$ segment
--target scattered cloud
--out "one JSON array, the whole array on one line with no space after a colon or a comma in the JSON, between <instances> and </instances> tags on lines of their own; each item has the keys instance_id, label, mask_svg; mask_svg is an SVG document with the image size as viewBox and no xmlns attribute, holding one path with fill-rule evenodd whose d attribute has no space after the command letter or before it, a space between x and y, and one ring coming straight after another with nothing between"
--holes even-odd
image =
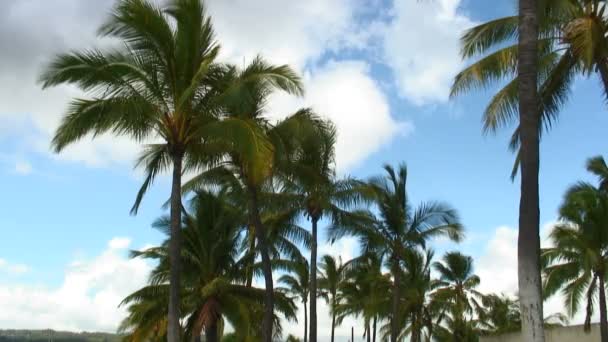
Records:
<instances>
[{"instance_id":1,"label":"scattered cloud","mask_svg":"<svg viewBox=\"0 0 608 342\"><path fill-rule=\"evenodd\" d=\"M474 25L473 21L460 11L461 0L444 0L430 1L405 0L394 1L393 18L387 25L384 32L384 42L383 46L385 62L393 71L400 95L406 99L417 105L423 105L446 101L453 78L463 65L459 53L459 38L465 29Z\"/></svg>"},{"instance_id":2,"label":"scattered cloud","mask_svg":"<svg viewBox=\"0 0 608 342\"><path fill-rule=\"evenodd\" d=\"M125 315L125 310L117 307L121 300L128 294L144 285L147 279L151 266L141 259L129 259L126 255L126 250L129 246L129 238L115 238L109 242L106 250L92 259L78 259L66 267L64 278L60 286L56 288L50 288L46 286L16 285L0 285L0 326L5 327L29 329L55 329L77 331L101 331L114 332ZM0 261L0 270L5 269Z\"/></svg>"}]
</instances>

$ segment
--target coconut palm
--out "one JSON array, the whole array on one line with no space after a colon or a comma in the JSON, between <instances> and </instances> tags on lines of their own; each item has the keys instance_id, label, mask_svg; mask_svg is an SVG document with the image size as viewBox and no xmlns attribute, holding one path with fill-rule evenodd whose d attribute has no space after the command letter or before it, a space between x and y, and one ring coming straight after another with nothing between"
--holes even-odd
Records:
<instances>
[{"instance_id":1,"label":"coconut palm","mask_svg":"<svg viewBox=\"0 0 608 342\"><path fill-rule=\"evenodd\" d=\"M444 307L445 318L456 341L466 341L471 338L472 328L475 324L474 316L480 312L482 307L481 302L483 295L476 290L480 282L480 278L474 274L473 263L472 257L463 255L459 252L448 252L443 256L442 260L433 264L433 268L439 275L437 289L433 294L434 299Z\"/></svg>"},{"instance_id":2,"label":"coconut palm","mask_svg":"<svg viewBox=\"0 0 608 342\"><path fill-rule=\"evenodd\" d=\"M321 295L325 298L330 310L331 318L331 336L330 341L334 342L335 336L335 327L341 323L337 318L337 311L342 299L341 297L340 290L346 280L346 269L340 260L336 260L332 255L324 255L321 259L319 274L319 287L321 291Z\"/></svg>"},{"instance_id":3,"label":"coconut palm","mask_svg":"<svg viewBox=\"0 0 608 342\"><path fill-rule=\"evenodd\" d=\"M378 320L388 315L388 305L390 301L389 293L391 286L390 276L382 273L382 261L376 254L365 254L348 262L345 267L347 268L346 273L347 280L343 284L340 290L343 300L338 304L336 312L339 322L347 316L361 317L364 322L364 334L368 342L376 341L377 326Z\"/></svg>"},{"instance_id":4,"label":"coconut palm","mask_svg":"<svg viewBox=\"0 0 608 342\"><path fill-rule=\"evenodd\" d=\"M398 318L400 330L398 340L405 340L408 336L410 341L415 342L422 342L425 335L427 341L432 336L434 321L441 309L433 299L431 293L437 288L438 282L431 277L431 269L434 252L430 250L423 251L419 249L412 249L406 251L403 257L403 262L402 275L399 277L401 281L401 288L399 304L400 310ZM388 324L383 329L387 338L390 334L391 326Z\"/></svg>"},{"instance_id":5,"label":"coconut palm","mask_svg":"<svg viewBox=\"0 0 608 342\"><path fill-rule=\"evenodd\" d=\"M280 277L278 282L285 287L280 289L284 292L292 295L296 299L300 300L302 302L304 310L304 342L307 342L308 332L308 307L310 279L310 271L309 266L306 260L303 259L297 262L296 262L293 268L295 274L286 274Z\"/></svg>"},{"instance_id":6,"label":"coconut palm","mask_svg":"<svg viewBox=\"0 0 608 342\"><path fill-rule=\"evenodd\" d=\"M591 317L595 304L599 302L601 334L603 342L608 341L608 328L605 290L608 265L608 237L605 232L608 224L608 194L588 183L579 183L568 190L560 210L560 221L550 234L553 247L542 250L543 263L547 265L544 269L544 294L549 297L561 289L565 297L565 305L570 316L578 312L583 299L586 304L585 330L589 330Z\"/></svg>"},{"instance_id":7,"label":"coconut palm","mask_svg":"<svg viewBox=\"0 0 608 342\"><path fill-rule=\"evenodd\" d=\"M181 311L186 323L184 330L184 337L194 340L204 331L206 341L218 341L222 330L224 320L230 323L239 334L251 331L257 308L262 308L265 290L245 286L244 264L250 262L250 255L242 253L240 249L242 236L240 231L247 218L239 208L230 205L224 193L198 192L192 201L190 212L183 215L183 222L182 277L182 297ZM140 312L140 307L153 306L157 319L148 319L143 315L127 318L128 325L132 328L132 336L138 334L145 337L140 331L150 331L150 326L166 316L166 310L159 310L164 306L156 304L166 301L168 290L167 282L170 278L169 241L165 241L160 247L153 247L140 252L133 252L134 256L158 260L158 265L152 272L149 285L124 298L123 304L129 304L131 312ZM290 300L281 294L277 294L277 310L289 319L295 318L295 306ZM154 225L169 236L170 228L170 218L165 217L158 220ZM245 340L249 340L253 337L248 334L240 337Z\"/></svg>"},{"instance_id":8,"label":"coconut palm","mask_svg":"<svg viewBox=\"0 0 608 342\"><path fill-rule=\"evenodd\" d=\"M438 237L447 237L454 241L460 241L463 236L463 228L460 222L456 211L448 205L440 202L432 202L422 203L417 209L412 209L410 201L406 191L407 169L403 164L396 170L389 165L384 166L387 176L372 178L369 182L369 187L374 201L379 211L379 218L370 221L331 227L329 231L331 237L340 237L346 235L358 236L361 241L363 249L375 253L383 258L387 257L393 278L391 321L391 342L396 342L399 332L398 319L401 282L401 269L404 255L408 249L425 246L430 239Z\"/></svg>"},{"instance_id":9,"label":"coconut palm","mask_svg":"<svg viewBox=\"0 0 608 342\"><path fill-rule=\"evenodd\" d=\"M233 136L236 140L242 134L254 140L245 151L233 148L223 158L219 166L205 170L186 186L193 187L197 184L203 184L211 175L233 173L245 190L249 220L248 224L254 231L262 261L262 269L265 281L266 293L263 329L264 333L263 342L271 342L274 298L272 267L271 257L269 252L268 233L261 216L262 208L262 191L291 156L290 152L300 130L312 126L311 122L319 121L309 109L303 109L277 123L271 123L267 118L266 107L269 96L277 90L282 90L295 94L301 94L303 90L300 78L287 66L276 67L268 64L261 58L256 58L242 70L231 65L222 76L219 87L223 97L223 117L212 128ZM267 70L274 76L271 78L256 77L260 70Z\"/></svg>"},{"instance_id":10,"label":"coconut palm","mask_svg":"<svg viewBox=\"0 0 608 342\"><path fill-rule=\"evenodd\" d=\"M582 69L588 71L598 64L584 56L590 51L597 51L601 64L606 63L603 49L594 49L594 42L582 48L583 43L603 41L605 34L583 28L590 25L568 26L581 18L571 12L579 5L586 9L589 4L601 1L573 0L556 1L536 0L519 0L519 15L492 21L469 30L463 38L462 57L485 56L457 76L452 91L453 96L475 87L486 87L498 80L508 79L509 83L495 95L487 108L484 116L485 128L490 131L516 120L519 114L519 125L511 141L512 148L519 150L513 175L521 168L521 191L518 244L518 268L524 338L530 341L539 342L544 341L539 255L540 244L539 235L539 196L538 185L540 132L543 124L548 127L567 98L575 74ZM516 37L518 45L508 45ZM510 46L502 49L502 44ZM564 48L559 44L566 43Z\"/></svg>"},{"instance_id":11,"label":"coconut palm","mask_svg":"<svg viewBox=\"0 0 608 342\"><path fill-rule=\"evenodd\" d=\"M310 134L302 134L300 147L297 152L284 183L284 192L296 206L300 207L311 223L312 240L310 262L311 275L310 288L310 342L317 342L317 327L316 300L318 296L317 289L317 259L318 223L323 218L327 218L335 224L350 219L355 219L355 215L347 210L357 204L362 198L362 183L351 178L337 179L335 173L335 148L337 133L335 126L330 121L320 120L311 127Z\"/></svg>"}]
</instances>

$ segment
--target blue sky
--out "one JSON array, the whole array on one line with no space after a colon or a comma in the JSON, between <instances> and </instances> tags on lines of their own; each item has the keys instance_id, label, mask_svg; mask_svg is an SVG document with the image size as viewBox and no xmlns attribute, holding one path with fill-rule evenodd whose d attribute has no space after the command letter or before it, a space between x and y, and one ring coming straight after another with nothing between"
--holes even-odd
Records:
<instances>
[{"instance_id":1,"label":"blue sky","mask_svg":"<svg viewBox=\"0 0 608 342\"><path fill-rule=\"evenodd\" d=\"M410 0L397 3L375 0L313 1L305 7L290 4L278 11L275 0L261 1L253 8L245 0L224 2L209 1L226 60L239 62L260 52L277 63L288 62L301 71L308 86L308 97L299 100L280 97L271 107L274 115L285 115L280 111L310 104L337 122L342 136L338 149L338 161L341 172L364 178L380 173L382 164L406 162L409 168L408 190L415 203L426 200L443 200L458 208L470 238L459 248L477 258L481 273L492 275L491 262L513 273L516 252L513 245L519 197L519 185L508 180L514 156L507 149L509 129L488 137L481 134L481 113L492 91L474 93L449 102L445 93L451 79L462 65L457 53L457 39L462 29L485 20L514 13L514 1L461 0L437 0L429 5ZM73 306L114 300L135 283L143 281L148 266L125 260L126 248L138 248L159 242L160 236L149 224L163 212L160 208L170 192L167 178L160 178L145 199L137 217L128 214L142 178L132 167L137 148L128 142L106 137L94 142L87 141L59 156L50 153L47 142L68 99L79 92L63 88L42 92L34 82L41 64L59 50L97 45L93 32L113 1L103 0L88 8L74 0L59 0L53 8L36 0L6 1L0 7L0 55L5 62L0 71L0 182L4 195L0 199L0 226L4 237L0 241L0 307L9 308L0 314L0 328L24 327L30 324L40 327L111 330L118 318L100 319L103 315L112 316L111 305L80 323L74 317L78 311L73 308L62 309L64 316L53 321L37 314L64 299L74 279L87 279L89 283L78 285L79 296ZM543 138L541 150L541 224L556 220L556 210L567 186L581 179L591 180L583 168L586 158L606 153L605 131L608 115L597 77L577 81L570 101L561 113L559 122ZM123 287L107 279L120 272L133 275L133 281ZM487 288L502 291L514 290L489 278ZM453 247L439 242L438 250Z\"/></svg>"}]
</instances>

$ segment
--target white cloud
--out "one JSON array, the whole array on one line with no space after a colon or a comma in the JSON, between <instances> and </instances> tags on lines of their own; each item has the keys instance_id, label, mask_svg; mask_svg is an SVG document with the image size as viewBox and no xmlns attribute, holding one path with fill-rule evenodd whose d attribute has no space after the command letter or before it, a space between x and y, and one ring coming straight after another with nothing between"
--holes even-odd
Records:
<instances>
[{"instance_id":1,"label":"white cloud","mask_svg":"<svg viewBox=\"0 0 608 342\"><path fill-rule=\"evenodd\" d=\"M330 119L336 124L338 132L338 139L336 147L337 163L339 171L347 170L355 165L387 143L397 134L407 135L413 131L414 127L412 123L405 121L398 121L392 116L387 98L377 82L371 77L368 64L361 61L332 61L323 66L305 74L306 96L301 99L280 95L273 98L270 113L276 118L284 117L301 107L312 107L317 113Z\"/></svg>"},{"instance_id":2,"label":"white cloud","mask_svg":"<svg viewBox=\"0 0 608 342\"><path fill-rule=\"evenodd\" d=\"M106 250L94 258L87 260L76 260L67 267L62 284L55 289L44 286L16 285L0 285L0 326L14 328L43 329L47 328L76 331L115 331L126 310L117 306L125 296L145 284L151 267L144 260L127 258L125 254L129 240L124 238L118 238L110 241Z\"/></svg>"},{"instance_id":3,"label":"white cloud","mask_svg":"<svg viewBox=\"0 0 608 342\"><path fill-rule=\"evenodd\" d=\"M394 2L393 18L387 25L384 35L384 48L385 62L393 69L400 94L407 99L418 105L422 105L437 102L443 102L447 100L451 83L456 73L462 68L463 64L459 55L459 39L465 29L474 25L470 18L459 12L460 0L441 0L431 1L403 0Z\"/></svg>"}]
</instances>

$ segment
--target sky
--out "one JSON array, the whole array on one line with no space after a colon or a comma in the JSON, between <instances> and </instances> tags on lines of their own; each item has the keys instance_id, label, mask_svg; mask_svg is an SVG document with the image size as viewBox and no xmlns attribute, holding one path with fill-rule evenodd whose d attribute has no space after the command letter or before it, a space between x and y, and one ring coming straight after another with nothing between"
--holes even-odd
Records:
<instances>
[{"instance_id":1,"label":"sky","mask_svg":"<svg viewBox=\"0 0 608 342\"><path fill-rule=\"evenodd\" d=\"M493 135L481 134L481 115L493 89L449 100L449 88L455 74L468 63L459 58L459 38L464 30L486 20L515 13L515 0L439 0L424 2L413 0L320 0L298 1L267 0L208 0L208 6L222 47L221 60L242 64L259 54L276 64L288 63L301 73L307 89L303 99L277 95L270 104L269 116L279 118L307 105L334 121L338 127L337 160L339 174L365 178L382 173L382 164L408 163L408 191L413 201L442 200L457 208L467 231L467 239L457 246L442 240L432 244L438 254L455 248L474 257L482 291L515 293L517 284L516 251L519 184L509 180L513 156L507 149L510 128ZM144 284L152 264L127 258L128 249L139 249L159 243L163 237L149 226L160 215L171 188L167 177L160 177L147 195L137 216L128 214L142 179L141 171L132 169L140 147L127 139L107 136L84 140L57 155L49 149L50 138L71 98L83 95L76 89L64 86L42 91L36 80L44 65L55 53L104 45L94 34L115 0L5 0L0 2L0 186L4 195L0 197L0 328L15 328L114 331L125 313L117 304L127 294ZM544 237L557 217L557 210L567 187L579 180L592 180L583 168L587 158L606 154L605 129L608 117L597 77L577 79L571 98L551 131L544 135L541 145L541 224ZM323 236L321 251L348 259L357 254L356 242L349 238L328 246ZM319 335L323 342L329 333L326 305L319 306ZM348 320L337 331L344 342L354 321ZM560 311L560 298L547 302L547 312ZM303 328L291 323L286 330L299 336ZM580 314L572 322L581 322Z\"/></svg>"}]
</instances>

